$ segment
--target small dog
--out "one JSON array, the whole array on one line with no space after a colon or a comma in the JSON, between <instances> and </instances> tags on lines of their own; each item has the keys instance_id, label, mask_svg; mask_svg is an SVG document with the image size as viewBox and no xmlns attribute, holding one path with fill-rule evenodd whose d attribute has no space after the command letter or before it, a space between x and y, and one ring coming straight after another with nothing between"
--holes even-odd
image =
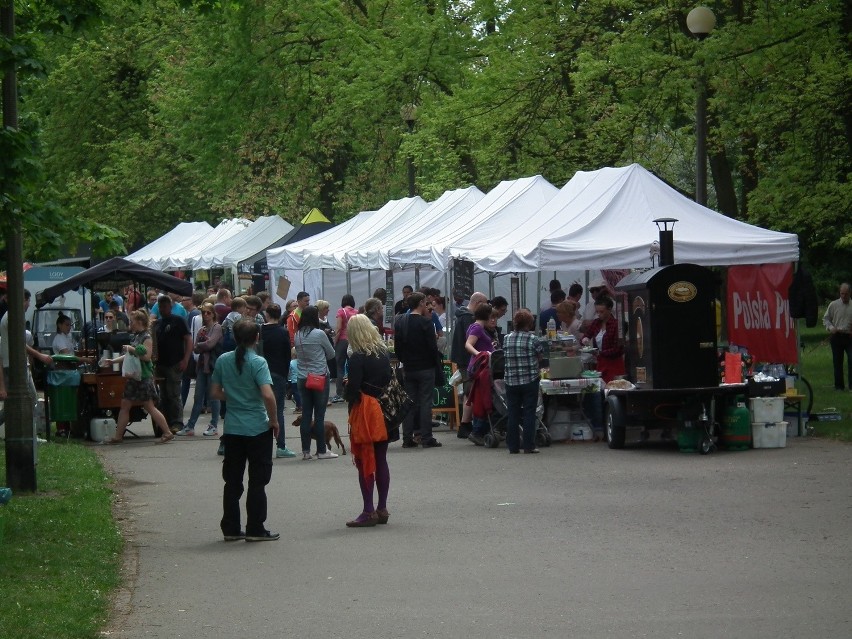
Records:
<instances>
[{"instance_id":1,"label":"small dog","mask_svg":"<svg viewBox=\"0 0 852 639\"><path fill-rule=\"evenodd\" d=\"M324 421L324 427L325 439L328 450L330 448L332 439L338 447L343 450L342 454L347 455L346 450L339 433L338 429L335 424L329 421ZM298 415L292 423L293 427L300 427L302 422L302 416ZM311 438L316 439L314 431L312 427L311 434Z\"/></svg>"}]
</instances>

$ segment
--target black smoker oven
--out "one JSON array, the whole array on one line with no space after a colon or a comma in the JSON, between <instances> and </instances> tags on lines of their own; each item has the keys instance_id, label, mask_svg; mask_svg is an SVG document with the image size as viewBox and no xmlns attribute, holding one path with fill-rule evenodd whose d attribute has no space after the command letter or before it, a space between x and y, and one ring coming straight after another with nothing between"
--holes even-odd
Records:
<instances>
[{"instance_id":1,"label":"black smoker oven","mask_svg":"<svg viewBox=\"0 0 852 639\"><path fill-rule=\"evenodd\" d=\"M705 267L692 264L670 264L643 272L630 274L620 281L615 290L627 292L627 311L629 315L626 351L626 368L629 379L643 389L672 389L716 387L719 383L716 330L715 321L716 315L717 279L714 273Z\"/></svg>"}]
</instances>

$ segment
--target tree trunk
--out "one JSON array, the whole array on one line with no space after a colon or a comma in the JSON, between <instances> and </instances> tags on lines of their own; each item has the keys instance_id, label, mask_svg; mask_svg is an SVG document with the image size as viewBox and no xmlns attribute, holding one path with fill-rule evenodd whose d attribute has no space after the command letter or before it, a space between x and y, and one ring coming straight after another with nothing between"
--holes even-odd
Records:
<instances>
[{"instance_id":1,"label":"tree trunk","mask_svg":"<svg viewBox=\"0 0 852 639\"><path fill-rule=\"evenodd\" d=\"M717 199L717 204L719 211L728 216L733 218L738 219L738 211L736 193L732 174L725 150L723 150L719 152L709 152L709 163Z\"/></svg>"}]
</instances>

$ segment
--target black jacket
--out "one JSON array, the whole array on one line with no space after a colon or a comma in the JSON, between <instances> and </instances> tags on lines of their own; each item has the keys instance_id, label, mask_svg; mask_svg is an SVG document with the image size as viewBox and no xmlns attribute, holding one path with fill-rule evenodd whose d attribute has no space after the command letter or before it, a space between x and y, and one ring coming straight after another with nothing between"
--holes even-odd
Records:
<instances>
[{"instance_id":1,"label":"black jacket","mask_svg":"<svg viewBox=\"0 0 852 639\"><path fill-rule=\"evenodd\" d=\"M398 317L395 324L394 339L395 352L406 371L419 371L436 368L438 359L438 351L434 325L430 318L411 313Z\"/></svg>"},{"instance_id":2,"label":"black jacket","mask_svg":"<svg viewBox=\"0 0 852 639\"><path fill-rule=\"evenodd\" d=\"M451 361L457 364L458 368L466 371L471 355L465 348L465 343L467 338L466 333L468 329L474 321L474 314L466 307L461 307L456 310L455 317L455 322L452 329L452 338L450 356Z\"/></svg>"}]
</instances>

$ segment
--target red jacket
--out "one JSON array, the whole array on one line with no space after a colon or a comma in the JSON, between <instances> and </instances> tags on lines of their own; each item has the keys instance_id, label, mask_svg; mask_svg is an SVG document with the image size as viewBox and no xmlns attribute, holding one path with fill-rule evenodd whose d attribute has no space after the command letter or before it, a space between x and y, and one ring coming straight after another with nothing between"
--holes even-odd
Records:
<instances>
[{"instance_id":1,"label":"red jacket","mask_svg":"<svg viewBox=\"0 0 852 639\"><path fill-rule=\"evenodd\" d=\"M490 357L490 353L483 351L476 356L471 365L471 388L465 403L471 405L474 417L485 418L493 411L493 404L491 386Z\"/></svg>"}]
</instances>

